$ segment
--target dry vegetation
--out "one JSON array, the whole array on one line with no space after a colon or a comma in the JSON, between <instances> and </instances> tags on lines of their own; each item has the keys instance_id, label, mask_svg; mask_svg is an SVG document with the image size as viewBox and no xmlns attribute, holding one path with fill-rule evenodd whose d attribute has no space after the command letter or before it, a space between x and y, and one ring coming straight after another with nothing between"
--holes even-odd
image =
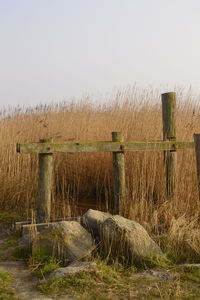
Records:
<instances>
[{"instance_id":1,"label":"dry vegetation","mask_svg":"<svg viewBox=\"0 0 200 300\"><path fill-rule=\"evenodd\" d=\"M41 138L53 137L57 141L99 141L111 140L111 131L122 131L126 141L162 140L161 104L160 93L151 90L143 91L130 88L115 94L107 105L93 105L86 99L77 104L68 104L64 103L57 105L36 107L35 109L17 109L1 112L0 127L0 207L4 210L14 210L26 217L30 217L37 194L37 155L21 155L16 153L16 142L37 141ZM127 205L123 214L141 223L149 232L157 234L168 231L172 247L176 244L183 253L187 247L198 255L200 254L199 211L200 205L197 188L195 158L193 150L178 151L178 189L177 196L171 203L164 198L163 152L132 152L126 154ZM60 154L54 156L54 185L52 199L53 206L52 213L52 219L79 214L85 211L88 206L105 210L109 209L112 198L112 166L111 153L84 153L82 154ZM178 91L177 124L177 140L193 140L193 133L200 133L200 112L197 101L193 100L190 93Z\"/></svg>"}]
</instances>

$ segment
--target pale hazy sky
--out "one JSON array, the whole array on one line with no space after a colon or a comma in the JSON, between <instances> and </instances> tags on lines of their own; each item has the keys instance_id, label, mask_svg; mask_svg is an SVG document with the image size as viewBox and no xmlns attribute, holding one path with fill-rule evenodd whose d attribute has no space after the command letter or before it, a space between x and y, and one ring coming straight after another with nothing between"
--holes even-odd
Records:
<instances>
[{"instance_id":1,"label":"pale hazy sky","mask_svg":"<svg viewBox=\"0 0 200 300\"><path fill-rule=\"evenodd\" d=\"M191 85L196 92L200 94L200 0L0 0L0 106L23 104L32 105L42 102L59 101L73 97L79 98L83 95L89 94L94 97L100 94L111 93L115 87L120 89L133 84L143 87L151 85L155 88L160 88L164 92L178 86L187 88Z\"/></svg>"}]
</instances>

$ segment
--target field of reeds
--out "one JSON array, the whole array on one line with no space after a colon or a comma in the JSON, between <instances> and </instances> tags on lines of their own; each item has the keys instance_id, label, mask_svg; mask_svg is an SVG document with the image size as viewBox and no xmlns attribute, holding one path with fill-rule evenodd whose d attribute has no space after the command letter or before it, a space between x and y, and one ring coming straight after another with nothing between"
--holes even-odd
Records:
<instances>
[{"instance_id":1,"label":"field of reeds","mask_svg":"<svg viewBox=\"0 0 200 300\"><path fill-rule=\"evenodd\" d=\"M126 141L162 140L162 128L161 97L160 92L149 90L138 90L134 88L128 88L120 92L117 92L103 104L95 104L87 98L75 103L63 103L46 106L38 106L34 108L12 108L0 112L0 208L4 211L14 211L25 218L29 218L34 211L35 200L37 196L38 160L37 155L24 155L16 153L16 142L33 142L43 138L53 137L54 141L104 141L111 140L111 131L122 131ZM124 215L139 222L152 234L168 233L172 245L180 246L184 253L185 249L191 249L192 253L200 256L200 234L199 230L200 218L200 202L198 198L195 155L194 150L178 150L178 186L177 197L172 201L166 201L164 189L163 152L130 152L126 154L126 170L127 202L124 209ZM111 153L78 153L76 154L54 154L54 177L52 199L52 219L63 218L83 213L90 207L109 211L113 196L112 167L112 158ZM177 140L186 141L193 141L193 133L200 133L200 111L197 98L193 98L190 92L178 90L177 95Z\"/></svg>"}]
</instances>

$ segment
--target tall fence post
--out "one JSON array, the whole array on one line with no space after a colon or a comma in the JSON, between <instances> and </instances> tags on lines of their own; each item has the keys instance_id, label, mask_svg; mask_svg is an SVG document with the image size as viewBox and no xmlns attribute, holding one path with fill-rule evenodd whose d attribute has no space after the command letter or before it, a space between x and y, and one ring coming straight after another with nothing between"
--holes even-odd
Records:
<instances>
[{"instance_id":1,"label":"tall fence post","mask_svg":"<svg viewBox=\"0 0 200 300\"><path fill-rule=\"evenodd\" d=\"M166 141L176 141L176 93L172 92L168 92L170 93L166 93L162 94L162 110L163 130L163 140ZM167 199L171 199L176 193L176 186L177 176L176 172L177 168L177 155L176 150L172 150L168 151L169 150L165 151L164 152L164 162L165 166L164 167L165 171L166 183L166 193Z\"/></svg>"},{"instance_id":2,"label":"tall fence post","mask_svg":"<svg viewBox=\"0 0 200 300\"><path fill-rule=\"evenodd\" d=\"M197 176L198 187L199 195L199 200L200 198L200 134L194 134L195 151L196 155L196 160Z\"/></svg>"},{"instance_id":3,"label":"tall fence post","mask_svg":"<svg viewBox=\"0 0 200 300\"><path fill-rule=\"evenodd\" d=\"M123 206L125 203L126 190L125 185L125 162L123 148L122 151L118 152L113 152L113 166L114 186L114 196L113 213L115 214L119 214L121 215L123 210ZM122 142L124 141L123 134L120 132L112 132L112 141L115 142Z\"/></svg>"},{"instance_id":4,"label":"tall fence post","mask_svg":"<svg viewBox=\"0 0 200 300\"><path fill-rule=\"evenodd\" d=\"M38 194L36 210L36 218L38 223L50 222L51 205L51 201L52 179L52 170L53 154L46 153L44 154L39 154L39 177L38 190ZM53 141L52 139L40 139L40 143L54 142Z\"/></svg>"}]
</instances>

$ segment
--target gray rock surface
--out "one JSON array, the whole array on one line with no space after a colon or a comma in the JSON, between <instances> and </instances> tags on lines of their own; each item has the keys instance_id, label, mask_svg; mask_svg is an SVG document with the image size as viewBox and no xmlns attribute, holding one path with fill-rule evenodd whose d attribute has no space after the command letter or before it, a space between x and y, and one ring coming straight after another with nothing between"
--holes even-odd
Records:
<instances>
[{"instance_id":1,"label":"gray rock surface","mask_svg":"<svg viewBox=\"0 0 200 300\"><path fill-rule=\"evenodd\" d=\"M151 270L147 270L139 274L140 277L143 277L144 276L150 279L154 280L156 278L163 281L172 281L174 280L174 276L168 271L170 270L157 269L159 270L149 269Z\"/></svg>"},{"instance_id":2,"label":"gray rock surface","mask_svg":"<svg viewBox=\"0 0 200 300\"><path fill-rule=\"evenodd\" d=\"M81 225L89 231L91 232L92 236L96 239L98 239L100 235L100 228L104 221L113 215L109 214L111 213L102 212L97 210L89 209L81 218Z\"/></svg>"},{"instance_id":3,"label":"gray rock surface","mask_svg":"<svg viewBox=\"0 0 200 300\"><path fill-rule=\"evenodd\" d=\"M66 267L60 268L59 268L55 270L47 276L46 277L42 282L51 278L58 277L65 277L67 276L76 274L82 272L94 272L98 270L98 267L96 263L94 262L75 262Z\"/></svg>"},{"instance_id":4,"label":"gray rock surface","mask_svg":"<svg viewBox=\"0 0 200 300\"><path fill-rule=\"evenodd\" d=\"M111 214L95 210L89 209L81 218L82 227L79 222L73 221L63 221L57 222L23 226L23 236L20 244L30 244L30 240L33 239L33 245L35 249L40 248L60 259L65 266L73 262L89 256L95 247L95 242L97 242L97 250L106 257L108 256L114 259L116 259L127 264L143 263L146 258L150 258L154 256L164 256L161 250L155 242L150 237L145 229L141 225L134 221L130 220L118 215L112 216Z\"/></svg>"},{"instance_id":5,"label":"gray rock surface","mask_svg":"<svg viewBox=\"0 0 200 300\"><path fill-rule=\"evenodd\" d=\"M104 255L108 256L109 255L114 258L118 258L119 260L129 264L140 263L146 258L148 258L159 255L162 256L163 254L161 250L158 246L150 237L146 230L138 223L118 215L111 217L106 219L101 226L101 241Z\"/></svg>"},{"instance_id":6,"label":"gray rock surface","mask_svg":"<svg viewBox=\"0 0 200 300\"><path fill-rule=\"evenodd\" d=\"M95 247L90 233L85 229L76 221L62 221L60 222L50 223L48 227L43 230L36 236L37 240L37 246L42 249L46 252L59 258L66 265L75 261L81 259L90 255L92 251Z\"/></svg>"}]
</instances>

